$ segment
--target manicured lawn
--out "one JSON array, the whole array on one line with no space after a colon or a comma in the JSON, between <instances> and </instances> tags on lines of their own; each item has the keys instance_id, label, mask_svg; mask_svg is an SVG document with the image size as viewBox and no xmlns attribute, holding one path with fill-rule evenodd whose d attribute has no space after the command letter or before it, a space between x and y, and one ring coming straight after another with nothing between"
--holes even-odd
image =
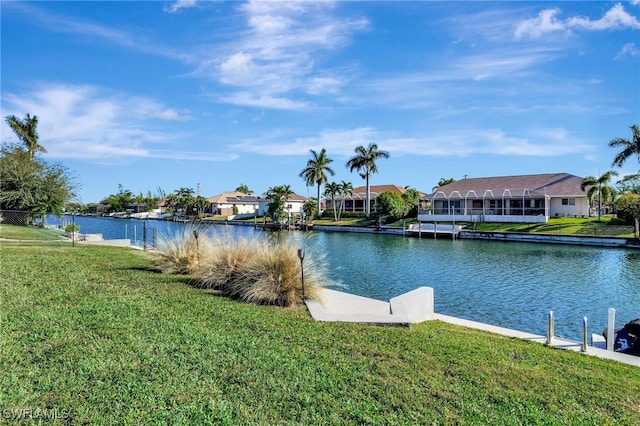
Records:
<instances>
[{"instance_id":1,"label":"manicured lawn","mask_svg":"<svg viewBox=\"0 0 640 426\"><path fill-rule=\"evenodd\" d=\"M509 232L525 232L576 235L595 235L602 236L633 237L633 226L621 224L618 220L603 216L600 222L595 218L550 218L547 223L537 224L529 224L519 223L513 224L483 223L477 226L476 230L480 231Z\"/></svg>"},{"instance_id":2,"label":"manicured lawn","mask_svg":"<svg viewBox=\"0 0 640 426\"><path fill-rule=\"evenodd\" d=\"M0 224L0 238L23 240L59 240L62 234L62 232L52 229L45 229L26 226L18 226L14 225Z\"/></svg>"},{"instance_id":3,"label":"manicured lawn","mask_svg":"<svg viewBox=\"0 0 640 426\"><path fill-rule=\"evenodd\" d=\"M153 269L150 254L130 249L101 246L75 246L65 243L34 243L2 242L0 269L0 409L4 416L24 410L55 409L70 416L57 422L79 424L431 424L636 424L640 414L640 368L436 322L421 323L411 329L314 322L303 307L285 309L247 305L189 286L189 278L157 274Z\"/></svg>"}]
</instances>

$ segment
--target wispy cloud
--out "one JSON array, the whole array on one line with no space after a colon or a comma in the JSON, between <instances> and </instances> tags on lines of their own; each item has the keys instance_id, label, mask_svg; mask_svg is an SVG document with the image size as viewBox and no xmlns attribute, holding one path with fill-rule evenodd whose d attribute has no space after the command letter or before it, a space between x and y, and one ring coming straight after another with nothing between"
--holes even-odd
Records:
<instances>
[{"instance_id":1,"label":"wispy cloud","mask_svg":"<svg viewBox=\"0 0 640 426\"><path fill-rule=\"evenodd\" d=\"M405 155L435 157L465 157L473 155L486 154L503 156L550 157L574 154L587 154L594 148L586 144L578 137L561 128L523 130L522 134L514 134L500 129L468 128L457 130L448 129L427 134L418 134L406 136L399 136L387 131L381 131L371 127L360 127L352 129L326 129L318 133L300 137L293 137L294 131L275 131L255 139L246 140L233 146L234 150L273 156L296 156L307 155L310 149L318 150L324 148L333 156L347 158L353 155L355 147L359 145L366 145L374 141L394 155Z\"/></svg>"},{"instance_id":2,"label":"wispy cloud","mask_svg":"<svg viewBox=\"0 0 640 426\"><path fill-rule=\"evenodd\" d=\"M367 29L368 21L363 18L352 19L335 16L332 12L335 6L334 2L275 2L251 1L237 6L244 19L247 27L231 42L216 49L216 55L202 61L195 74L212 79L238 92L221 98L221 101L238 105L280 109L298 109L309 104L310 100L294 100L301 97L318 96L337 93L347 80L338 72L320 67L318 59L345 46L350 42L353 32Z\"/></svg>"},{"instance_id":3,"label":"wispy cloud","mask_svg":"<svg viewBox=\"0 0 640 426\"><path fill-rule=\"evenodd\" d=\"M636 43L626 43L622 48L620 52L616 55L615 60L619 59L625 56L638 56L640 53L640 51L635 44Z\"/></svg>"},{"instance_id":4,"label":"wispy cloud","mask_svg":"<svg viewBox=\"0 0 640 426\"><path fill-rule=\"evenodd\" d=\"M26 111L39 117L39 132L42 136L42 144L48 149L48 157L62 159L79 158L103 162L107 160L131 157L188 159L210 161L227 161L236 156L223 153L168 149L175 140L190 139L185 135L166 132L161 123L169 121L185 121L191 119L191 112L178 110L164 105L151 99L108 91L94 86L82 85L43 84L26 93L3 93L2 116L11 114L22 116ZM12 132L3 124L3 138L12 141Z\"/></svg>"},{"instance_id":5,"label":"wispy cloud","mask_svg":"<svg viewBox=\"0 0 640 426\"><path fill-rule=\"evenodd\" d=\"M96 23L92 21L54 12L37 6L31 3L21 2L3 2L3 14L6 9L23 14L28 17L31 23L36 23L52 32L79 35L85 38L92 38L102 40L108 43L136 51L179 60L184 62L191 63L195 61L194 55L182 49L175 49L169 46L162 45L141 35Z\"/></svg>"},{"instance_id":6,"label":"wispy cloud","mask_svg":"<svg viewBox=\"0 0 640 426\"><path fill-rule=\"evenodd\" d=\"M517 24L514 33L516 39L521 39L527 37L534 38L538 38L547 33L558 32L567 32L575 30L598 31L616 29L640 29L640 21L634 16L627 12L622 4L618 3L613 6L600 18L595 20L587 17L575 16L564 19L559 18L561 11L559 8L551 8L540 11L537 17L528 19Z\"/></svg>"},{"instance_id":7,"label":"wispy cloud","mask_svg":"<svg viewBox=\"0 0 640 426\"><path fill-rule=\"evenodd\" d=\"M198 2L196 1L198 0L178 0L166 6L165 6L164 10L170 13L175 13L182 9L192 8L196 6Z\"/></svg>"}]
</instances>

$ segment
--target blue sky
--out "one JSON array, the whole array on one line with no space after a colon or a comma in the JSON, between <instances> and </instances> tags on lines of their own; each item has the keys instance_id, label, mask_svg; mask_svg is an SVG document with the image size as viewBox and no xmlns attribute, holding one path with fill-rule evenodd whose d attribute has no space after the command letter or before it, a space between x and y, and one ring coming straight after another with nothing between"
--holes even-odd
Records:
<instances>
[{"instance_id":1,"label":"blue sky","mask_svg":"<svg viewBox=\"0 0 640 426\"><path fill-rule=\"evenodd\" d=\"M314 196L316 188L307 188L299 175L310 157L309 150L326 148L336 174L329 179L363 185L364 181L344 166L356 146L374 142L391 156L381 161L371 184L398 184L429 192L439 179L564 172L581 176L598 175L610 169L616 151L606 145L615 137L631 138L630 125L640 123L640 0L625 2L461 2L229 2L184 0L176 2L26 2L2 1L1 116L32 114L39 116L40 143L49 151L43 158L63 164L77 175L80 202L95 202L118 190L118 183L135 193L189 187L208 197L246 185L259 195L274 185L289 184L299 195ZM631 158L619 174L636 173L640 165ZM17 140L3 121L2 142Z\"/></svg>"}]
</instances>

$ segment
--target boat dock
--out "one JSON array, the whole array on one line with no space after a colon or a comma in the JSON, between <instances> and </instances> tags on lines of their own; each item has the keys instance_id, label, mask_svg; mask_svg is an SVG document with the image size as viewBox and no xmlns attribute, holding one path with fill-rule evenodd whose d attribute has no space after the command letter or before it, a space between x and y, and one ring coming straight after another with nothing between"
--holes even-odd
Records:
<instances>
[{"instance_id":1,"label":"boat dock","mask_svg":"<svg viewBox=\"0 0 640 426\"><path fill-rule=\"evenodd\" d=\"M417 224L411 224L405 231L406 235L421 237L423 236L437 238L441 236L445 236L454 239L458 238L459 235L464 226L457 225L430 223L419 223Z\"/></svg>"}]
</instances>

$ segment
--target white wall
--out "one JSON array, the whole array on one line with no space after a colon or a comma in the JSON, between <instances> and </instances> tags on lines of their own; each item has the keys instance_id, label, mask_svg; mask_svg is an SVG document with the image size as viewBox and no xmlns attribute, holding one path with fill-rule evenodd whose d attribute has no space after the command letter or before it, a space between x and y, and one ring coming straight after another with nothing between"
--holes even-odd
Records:
<instances>
[{"instance_id":1,"label":"white wall","mask_svg":"<svg viewBox=\"0 0 640 426\"><path fill-rule=\"evenodd\" d=\"M566 198L573 198L575 201L575 205L562 205L562 198L552 198L550 203L549 218L566 216L571 217L577 216L580 217L583 215L587 217L589 213L589 208L588 201L586 197L563 197Z\"/></svg>"}]
</instances>

